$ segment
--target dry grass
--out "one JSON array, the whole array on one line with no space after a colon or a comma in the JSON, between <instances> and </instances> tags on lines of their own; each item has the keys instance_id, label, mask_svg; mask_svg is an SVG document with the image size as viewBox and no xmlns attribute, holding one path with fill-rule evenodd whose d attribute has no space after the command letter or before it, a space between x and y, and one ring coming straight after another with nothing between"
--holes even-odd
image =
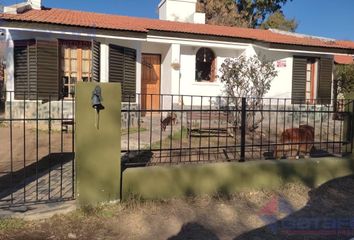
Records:
<instances>
[{"instance_id":1,"label":"dry grass","mask_svg":"<svg viewBox=\"0 0 354 240\"><path fill-rule=\"evenodd\" d=\"M174 199L163 201L131 201L123 203L79 210L67 215L55 216L48 220L32 222L25 222L21 220L3 220L0 224L0 239L130 239L289 239L283 236L278 236L271 233L263 226L267 224L260 217L260 210L275 197L285 199L293 208L290 215L280 212L276 212L277 219L316 216L333 216L340 217L350 213L354 207L354 191L352 187L354 183L354 176L329 182L316 189L311 189L301 184L288 184L278 189L271 191L267 190L243 192L230 196L205 196L182 199ZM301 237L296 239L313 239L311 238ZM324 239L334 239L329 237Z\"/></svg>"}]
</instances>

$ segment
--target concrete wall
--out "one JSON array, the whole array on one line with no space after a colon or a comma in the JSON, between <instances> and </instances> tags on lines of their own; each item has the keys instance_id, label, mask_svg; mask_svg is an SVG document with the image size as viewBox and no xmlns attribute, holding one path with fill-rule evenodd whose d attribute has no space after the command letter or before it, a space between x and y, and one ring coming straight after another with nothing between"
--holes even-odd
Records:
<instances>
[{"instance_id":1,"label":"concrete wall","mask_svg":"<svg viewBox=\"0 0 354 240\"><path fill-rule=\"evenodd\" d=\"M77 84L75 100L75 118L78 124L75 127L75 164L76 186L76 196L79 204L82 206L89 204L94 206L102 202L106 202L118 200L120 196L120 175L121 171L120 167L121 134L120 130L121 114L121 86L117 83L85 83L81 82ZM90 101L93 91L98 84L100 86L102 93L104 109L98 113L93 109ZM116 101L115 97L119 98Z\"/></svg>"},{"instance_id":2,"label":"concrete wall","mask_svg":"<svg viewBox=\"0 0 354 240\"><path fill-rule=\"evenodd\" d=\"M245 190L249 191L253 189L271 189L288 182L301 182L311 187L315 187L328 180L352 174L354 171L354 165L353 160L349 159L331 158L324 158L320 159L289 160L273 161L255 161L243 163L221 163L198 165L134 168L128 169L123 172L123 181L122 185L123 199L135 198L148 199L162 199L185 196L190 196L206 194L212 195L221 194L231 194L240 191Z\"/></svg>"}]
</instances>

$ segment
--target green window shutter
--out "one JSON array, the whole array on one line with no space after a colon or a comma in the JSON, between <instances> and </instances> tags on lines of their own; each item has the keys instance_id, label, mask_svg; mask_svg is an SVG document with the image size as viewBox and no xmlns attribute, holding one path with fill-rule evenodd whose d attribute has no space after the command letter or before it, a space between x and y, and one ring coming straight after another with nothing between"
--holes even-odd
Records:
<instances>
[{"instance_id":1,"label":"green window shutter","mask_svg":"<svg viewBox=\"0 0 354 240\"><path fill-rule=\"evenodd\" d=\"M123 101L135 101L136 85L136 51L135 49L125 48L124 51L124 74L123 93Z\"/></svg>"},{"instance_id":2,"label":"green window shutter","mask_svg":"<svg viewBox=\"0 0 354 240\"><path fill-rule=\"evenodd\" d=\"M96 82L100 82L100 43L94 40L92 40L92 80Z\"/></svg>"},{"instance_id":3,"label":"green window shutter","mask_svg":"<svg viewBox=\"0 0 354 240\"><path fill-rule=\"evenodd\" d=\"M37 50L36 46L35 41L30 41L29 43L28 50L29 54L28 58L29 76L29 96L28 98L34 100L32 99L37 99L37 87L38 89L37 74Z\"/></svg>"},{"instance_id":4,"label":"green window shutter","mask_svg":"<svg viewBox=\"0 0 354 240\"><path fill-rule=\"evenodd\" d=\"M15 41L14 44L14 76L15 80L14 83L15 95L15 99L23 99L25 94L27 94L28 90L28 64L27 60L28 56L28 49L27 42L23 41Z\"/></svg>"},{"instance_id":5,"label":"green window shutter","mask_svg":"<svg viewBox=\"0 0 354 240\"><path fill-rule=\"evenodd\" d=\"M59 86L58 85L58 46L57 41L33 40L26 40L22 41L15 41L14 54L14 60L15 64L14 68L15 82L15 99L35 99L48 100L50 95L52 100L58 99Z\"/></svg>"},{"instance_id":6,"label":"green window shutter","mask_svg":"<svg viewBox=\"0 0 354 240\"><path fill-rule=\"evenodd\" d=\"M331 102L331 92L333 68L333 59L327 58L321 58L319 64L319 73L318 90L317 94L318 102L322 104L330 104Z\"/></svg>"},{"instance_id":7,"label":"green window shutter","mask_svg":"<svg viewBox=\"0 0 354 240\"><path fill-rule=\"evenodd\" d=\"M37 85L36 80L36 55L35 40L22 40L20 41L14 41L14 74L15 80L14 84L15 88L15 99L36 99L36 89Z\"/></svg>"},{"instance_id":8,"label":"green window shutter","mask_svg":"<svg viewBox=\"0 0 354 240\"><path fill-rule=\"evenodd\" d=\"M136 83L136 50L134 49L119 46L115 45L109 45L109 81L112 82L122 83L122 101L135 101Z\"/></svg>"},{"instance_id":9,"label":"green window shutter","mask_svg":"<svg viewBox=\"0 0 354 240\"><path fill-rule=\"evenodd\" d=\"M58 40L37 40L37 84L38 98L44 100L49 100L49 96L51 100L55 100L59 99L59 55Z\"/></svg>"},{"instance_id":10,"label":"green window shutter","mask_svg":"<svg viewBox=\"0 0 354 240\"><path fill-rule=\"evenodd\" d=\"M292 104L298 104L303 103L305 102L306 94L306 73L307 59L302 57L298 57L294 56L293 61L293 69L292 90Z\"/></svg>"},{"instance_id":11,"label":"green window shutter","mask_svg":"<svg viewBox=\"0 0 354 240\"><path fill-rule=\"evenodd\" d=\"M109 48L109 82L122 83L123 85L124 73L124 48L119 46L114 45L110 45Z\"/></svg>"}]
</instances>

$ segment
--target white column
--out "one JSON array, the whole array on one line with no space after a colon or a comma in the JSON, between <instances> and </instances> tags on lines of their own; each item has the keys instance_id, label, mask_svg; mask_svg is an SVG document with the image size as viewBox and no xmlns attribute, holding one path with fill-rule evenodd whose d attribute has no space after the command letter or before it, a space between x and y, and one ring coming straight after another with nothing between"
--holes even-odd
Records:
<instances>
[{"instance_id":1,"label":"white column","mask_svg":"<svg viewBox=\"0 0 354 240\"><path fill-rule=\"evenodd\" d=\"M171 47L172 51L171 58L171 94L176 94L176 95L180 94L180 48L181 50L180 44L172 44ZM177 102L177 99L174 99L174 102Z\"/></svg>"},{"instance_id":2,"label":"white column","mask_svg":"<svg viewBox=\"0 0 354 240\"><path fill-rule=\"evenodd\" d=\"M257 55L257 54L253 46L251 46L251 45L247 47L243 54L244 56L248 57L252 57L256 55Z\"/></svg>"},{"instance_id":3,"label":"white column","mask_svg":"<svg viewBox=\"0 0 354 240\"><path fill-rule=\"evenodd\" d=\"M141 45L139 42L136 47L137 54L136 61L136 93L141 93L141 68L142 54Z\"/></svg>"},{"instance_id":4,"label":"white column","mask_svg":"<svg viewBox=\"0 0 354 240\"><path fill-rule=\"evenodd\" d=\"M180 71L179 67L180 63L180 44L171 44L163 62L163 79L161 79L161 94L179 94L180 86ZM170 109L172 104L171 103L172 97L165 96L163 101L163 105L164 109ZM176 103L179 101L179 97L173 97L173 102Z\"/></svg>"},{"instance_id":5,"label":"white column","mask_svg":"<svg viewBox=\"0 0 354 240\"><path fill-rule=\"evenodd\" d=\"M108 44L105 43L101 43L100 48L100 82L109 82L109 48Z\"/></svg>"},{"instance_id":6,"label":"white column","mask_svg":"<svg viewBox=\"0 0 354 240\"><path fill-rule=\"evenodd\" d=\"M14 80L15 82L14 75L14 44L11 33L10 32L7 28L6 31L6 37L5 50L6 72L6 91L14 91ZM13 97L10 100L10 93L8 92L6 97L7 101L13 100L14 98L14 94L11 95Z\"/></svg>"}]
</instances>

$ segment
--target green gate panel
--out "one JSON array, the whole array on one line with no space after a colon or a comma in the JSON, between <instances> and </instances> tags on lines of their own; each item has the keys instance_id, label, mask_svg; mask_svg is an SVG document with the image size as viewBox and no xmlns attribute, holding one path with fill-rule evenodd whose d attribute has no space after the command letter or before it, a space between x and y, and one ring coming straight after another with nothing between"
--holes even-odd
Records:
<instances>
[{"instance_id":1,"label":"green gate panel","mask_svg":"<svg viewBox=\"0 0 354 240\"><path fill-rule=\"evenodd\" d=\"M121 143L121 87L119 83L78 83L76 86L75 109L75 148L77 191L77 198L80 205L96 205L103 202L118 200L120 196L120 189L121 167L120 157ZM96 111L92 106L92 93L96 86L100 86L101 88L104 109L100 111L98 117Z\"/></svg>"}]
</instances>

